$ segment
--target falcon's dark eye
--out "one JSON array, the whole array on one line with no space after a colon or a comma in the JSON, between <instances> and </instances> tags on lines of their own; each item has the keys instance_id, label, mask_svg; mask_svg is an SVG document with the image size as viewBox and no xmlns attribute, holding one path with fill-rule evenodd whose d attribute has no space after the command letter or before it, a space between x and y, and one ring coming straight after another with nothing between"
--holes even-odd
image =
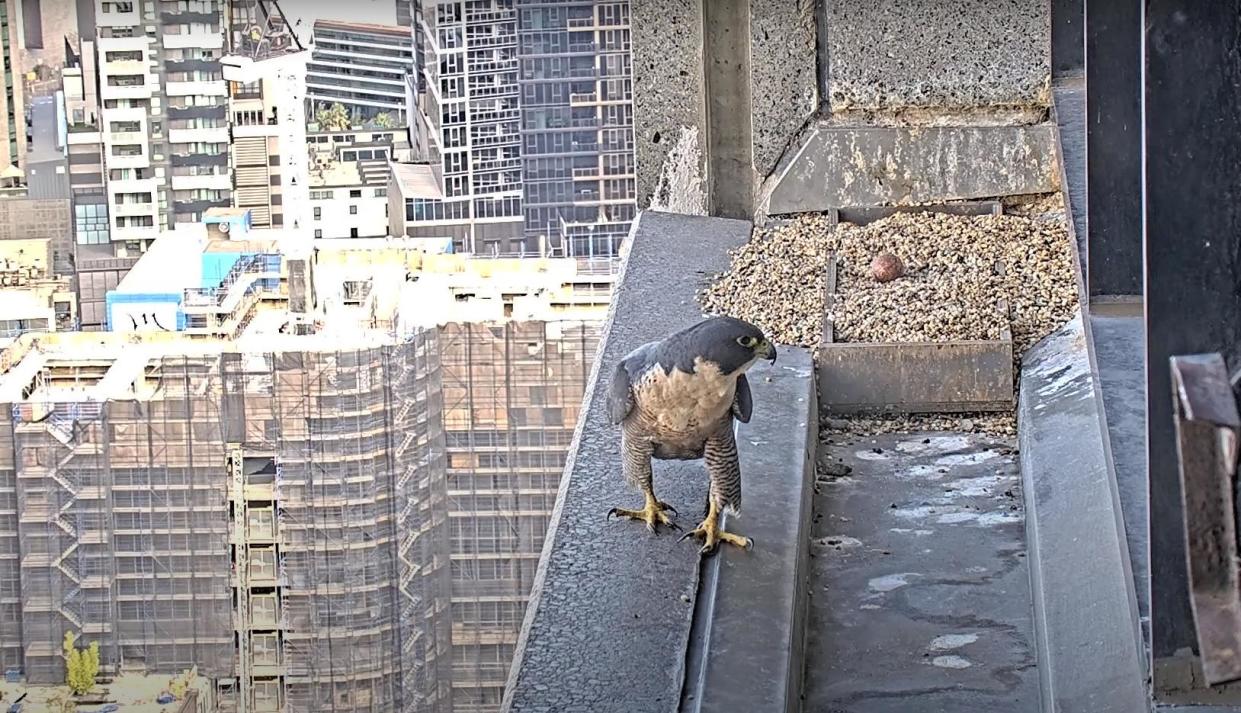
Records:
<instances>
[{"instance_id":1,"label":"falcon's dark eye","mask_svg":"<svg viewBox=\"0 0 1241 713\"><path fill-rule=\"evenodd\" d=\"M758 340L751 336L742 336L737 339L737 343L746 348L752 348L756 345Z\"/></svg>"}]
</instances>

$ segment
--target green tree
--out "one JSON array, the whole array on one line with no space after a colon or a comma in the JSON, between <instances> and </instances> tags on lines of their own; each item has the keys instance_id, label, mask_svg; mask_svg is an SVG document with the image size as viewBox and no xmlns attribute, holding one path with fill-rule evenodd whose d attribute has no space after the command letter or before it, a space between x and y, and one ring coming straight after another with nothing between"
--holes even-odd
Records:
<instances>
[{"instance_id":1,"label":"green tree","mask_svg":"<svg viewBox=\"0 0 1241 713\"><path fill-rule=\"evenodd\" d=\"M334 103L330 106L319 110L316 114L316 121L320 126L321 129L329 131L340 131L347 130L350 126L350 119L349 114L345 107L340 103Z\"/></svg>"},{"instance_id":2,"label":"green tree","mask_svg":"<svg viewBox=\"0 0 1241 713\"><path fill-rule=\"evenodd\" d=\"M393 120L389 112L382 112L374 117L374 122L377 127L383 129L388 129L393 127Z\"/></svg>"},{"instance_id":3,"label":"green tree","mask_svg":"<svg viewBox=\"0 0 1241 713\"><path fill-rule=\"evenodd\" d=\"M84 694L93 688L100 664L98 642L92 642L86 650L75 647L75 637L72 632L66 632L63 645L67 666L67 674L66 683L74 694Z\"/></svg>"}]
</instances>

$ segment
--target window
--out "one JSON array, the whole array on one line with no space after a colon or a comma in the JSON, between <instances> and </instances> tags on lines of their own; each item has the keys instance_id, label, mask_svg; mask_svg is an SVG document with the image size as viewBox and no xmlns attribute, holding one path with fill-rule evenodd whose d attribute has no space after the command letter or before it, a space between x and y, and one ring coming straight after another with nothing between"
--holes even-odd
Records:
<instances>
[{"instance_id":1,"label":"window","mask_svg":"<svg viewBox=\"0 0 1241 713\"><path fill-rule=\"evenodd\" d=\"M350 228L350 238L359 238L359 229L355 227Z\"/></svg>"},{"instance_id":2,"label":"window","mask_svg":"<svg viewBox=\"0 0 1241 713\"><path fill-rule=\"evenodd\" d=\"M89 204L75 203L74 207L75 217L75 229L76 239L79 244L87 244L92 245L105 244L109 243L108 216L106 204Z\"/></svg>"},{"instance_id":3,"label":"window","mask_svg":"<svg viewBox=\"0 0 1241 713\"><path fill-rule=\"evenodd\" d=\"M361 198L361 189L350 189L350 198Z\"/></svg>"},{"instance_id":4,"label":"window","mask_svg":"<svg viewBox=\"0 0 1241 713\"><path fill-rule=\"evenodd\" d=\"M141 51L111 51L105 53L105 62L132 61L142 61L145 57L145 53Z\"/></svg>"},{"instance_id":5,"label":"window","mask_svg":"<svg viewBox=\"0 0 1241 713\"><path fill-rule=\"evenodd\" d=\"M317 238L323 238L323 231L320 229L315 229L314 232L314 237Z\"/></svg>"},{"instance_id":6,"label":"window","mask_svg":"<svg viewBox=\"0 0 1241 713\"><path fill-rule=\"evenodd\" d=\"M358 213L358 209L357 205L350 205L349 210L350 215L357 215Z\"/></svg>"},{"instance_id":7,"label":"window","mask_svg":"<svg viewBox=\"0 0 1241 713\"><path fill-rule=\"evenodd\" d=\"M321 220L322 216L322 208L317 206L313 208L313 216L314 220Z\"/></svg>"},{"instance_id":8,"label":"window","mask_svg":"<svg viewBox=\"0 0 1241 713\"><path fill-rule=\"evenodd\" d=\"M378 198L379 197L387 197L387 187L382 187L380 188L374 188L374 196Z\"/></svg>"}]
</instances>

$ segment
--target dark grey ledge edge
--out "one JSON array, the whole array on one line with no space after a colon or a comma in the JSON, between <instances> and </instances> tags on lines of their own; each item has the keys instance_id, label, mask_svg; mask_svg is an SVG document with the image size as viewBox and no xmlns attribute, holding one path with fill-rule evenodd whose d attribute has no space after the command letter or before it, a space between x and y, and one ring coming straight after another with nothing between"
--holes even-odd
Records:
<instances>
[{"instance_id":1,"label":"dark grey ledge edge","mask_svg":"<svg viewBox=\"0 0 1241 713\"><path fill-rule=\"evenodd\" d=\"M809 536L818 424L813 358L809 349L782 349L769 381L760 373L752 380L756 403L752 421L739 427L738 442L745 488L742 518L728 518L729 526L756 540L755 549L748 553L725 548L718 556L702 559L702 576L688 650L686 682L681 697L681 713L711 713L717 711L745 711L755 713L793 713L800 710L808 597Z\"/></svg>"},{"instance_id":2,"label":"dark grey ledge edge","mask_svg":"<svg viewBox=\"0 0 1241 713\"><path fill-rule=\"evenodd\" d=\"M611 505L638 504L639 496L622 481L619 459L619 433L604 417L609 370L631 349L693 323L702 317L695 294L729 264L728 251L749 241L752 225L745 221L648 212L641 212L624 244L624 260L560 486L502 704L503 711L591 711L595 713L653 713L677 710L685 677L685 656L699 581L698 548L670 534L651 536L638 523L606 521L603 516ZM678 507L683 528L695 525L706 497L706 479L701 462L655 462L655 486L658 497ZM764 391L755 383L755 400L762 404ZM751 371L760 382L766 366ZM749 434L746 423L739 428L743 438Z\"/></svg>"},{"instance_id":3,"label":"dark grey ledge edge","mask_svg":"<svg viewBox=\"0 0 1241 713\"><path fill-rule=\"evenodd\" d=\"M1145 679L1138 612L1117 488L1107 439L1100 387L1089 344L1089 333L1080 311L1062 328L1031 348L1023 358L1018 415L1022 475L1027 509L1026 526L1043 710L1053 713L1134 713L1151 710Z\"/></svg>"}]
</instances>

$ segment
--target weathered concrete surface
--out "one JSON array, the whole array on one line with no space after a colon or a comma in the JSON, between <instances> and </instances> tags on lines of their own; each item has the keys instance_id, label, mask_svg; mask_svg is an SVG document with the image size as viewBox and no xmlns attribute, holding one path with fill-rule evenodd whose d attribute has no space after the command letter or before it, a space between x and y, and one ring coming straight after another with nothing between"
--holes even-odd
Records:
<instances>
[{"instance_id":1,"label":"weathered concrete surface","mask_svg":"<svg viewBox=\"0 0 1241 713\"><path fill-rule=\"evenodd\" d=\"M704 5L704 45L707 123L706 146L708 209L709 215L750 220L753 216L756 179L754 169L751 97L750 0L712 0Z\"/></svg>"},{"instance_id":2,"label":"weathered concrete surface","mask_svg":"<svg viewBox=\"0 0 1241 713\"><path fill-rule=\"evenodd\" d=\"M781 156L794 140L798 132L818 109L819 98L817 74L815 8L815 0L751 0L751 55L753 144L754 166L759 178L765 177L772 172Z\"/></svg>"},{"instance_id":3,"label":"weathered concrete surface","mask_svg":"<svg viewBox=\"0 0 1241 713\"><path fill-rule=\"evenodd\" d=\"M707 136L705 108L705 81L703 69L703 0L631 0L631 34L638 205L647 206L656 186L663 162L683 126L698 127L701 141Z\"/></svg>"},{"instance_id":4,"label":"weathered concrete surface","mask_svg":"<svg viewBox=\"0 0 1241 713\"><path fill-rule=\"evenodd\" d=\"M1038 0L826 0L827 46L831 110L884 110L924 107L940 110L994 106L1048 105L1047 82L1050 72L1050 3Z\"/></svg>"},{"instance_id":5,"label":"weathered concrete surface","mask_svg":"<svg viewBox=\"0 0 1241 713\"><path fill-rule=\"evenodd\" d=\"M913 128L820 125L807 134L797 152L767 186L766 213L771 215L822 210L854 205L898 204L1049 192L1059 189L1054 128L1049 124L1018 126L925 127Z\"/></svg>"},{"instance_id":6,"label":"weathered concrete surface","mask_svg":"<svg viewBox=\"0 0 1241 713\"><path fill-rule=\"evenodd\" d=\"M888 435L828 446L827 456L842 459L853 472L819 484L811 552L813 556L804 710L855 713L1034 711L1040 710L1024 536L1021 485L1011 441L998 441L970 434L930 433Z\"/></svg>"},{"instance_id":7,"label":"weathered concrete surface","mask_svg":"<svg viewBox=\"0 0 1241 713\"><path fill-rule=\"evenodd\" d=\"M1019 405L1019 434L1036 627L1039 642L1039 667L1044 709L1050 713L1128 713L1149 708L1141 659L1138 616L1119 497L1110 464L1098 380L1092 368L1081 314L1029 350L1023 360Z\"/></svg>"},{"instance_id":8,"label":"weathered concrete surface","mask_svg":"<svg viewBox=\"0 0 1241 713\"><path fill-rule=\"evenodd\" d=\"M705 161L718 158L730 162L729 170L712 169L749 198L745 216L753 213L755 187L769 174L819 107L817 47L814 0L723 0L704 7L702 0L635 0L631 5L638 205L648 206L665 160L682 127L697 127ZM709 131L709 113L719 125ZM715 143L714 150L705 150L708 140ZM715 86L709 93L706 88L709 81ZM743 181L733 178L744 171Z\"/></svg>"},{"instance_id":9,"label":"weathered concrete surface","mask_svg":"<svg viewBox=\"0 0 1241 713\"><path fill-rule=\"evenodd\" d=\"M647 212L641 213L625 246L628 252L611 308L551 521L506 693L506 711L588 711L608 713L675 711L678 706L699 570L698 546L669 535L651 536L641 524L604 519L609 507L640 505L640 496L627 486L621 473L619 431L606 421L606 392L612 367L632 349L690 325L702 318L695 293L728 265L727 251L749 241L751 226L748 222ZM705 501L707 481L701 461L654 462L656 495L678 508L682 527L692 527ZM763 378L771 366L755 366L751 377L756 405L767 400ZM757 520L765 511L749 501L746 513ZM738 429L742 441L750 435L745 424Z\"/></svg>"},{"instance_id":10,"label":"weathered concrete surface","mask_svg":"<svg viewBox=\"0 0 1241 713\"><path fill-rule=\"evenodd\" d=\"M754 380L755 392L764 394L749 424L740 426L739 453L745 481L743 517L727 519L728 526L754 539L756 546L750 553L729 549L702 561L702 577L687 658L687 672L680 713L743 711L750 713L782 713L798 710L803 672L809 529L818 427L812 357L807 349L783 349L769 377Z\"/></svg>"}]
</instances>

